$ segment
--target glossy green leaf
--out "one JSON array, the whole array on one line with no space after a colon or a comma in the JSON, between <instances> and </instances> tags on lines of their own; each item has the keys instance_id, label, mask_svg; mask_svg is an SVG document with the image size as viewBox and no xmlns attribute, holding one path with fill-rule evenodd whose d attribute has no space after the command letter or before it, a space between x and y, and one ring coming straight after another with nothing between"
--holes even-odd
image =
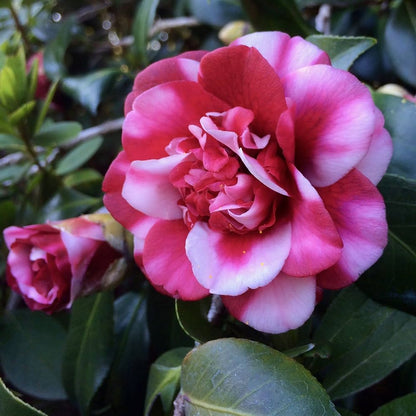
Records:
<instances>
[{"instance_id":1,"label":"glossy green leaf","mask_svg":"<svg viewBox=\"0 0 416 416\"><path fill-rule=\"evenodd\" d=\"M19 390L36 397L51 400L61 400L67 397L61 381L62 377L61 370L66 333L62 326L53 318L40 312L34 312L27 310L19 310L3 315L0 324L0 358L3 370L9 381Z\"/></svg>"},{"instance_id":2,"label":"glossy green leaf","mask_svg":"<svg viewBox=\"0 0 416 416\"><path fill-rule=\"evenodd\" d=\"M412 393L394 400L385 405L382 406L375 411L369 416L414 416L416 408L416 393Z\"/></svg>"},{"instance_id":3,"label":"glossy green leaf","mask_svg":"<svg viewBox=\"0 0 416 416\"><path fill-rule=\"evenodd\" d=\"M36 105L36 101L33 100L26 103L25 103L12 112L9 116L9 120L11 124L15 125L25 120L34 109Z\"/></svg>"},{"instance_id":4,"label":"glossy green leaf","mask_svg":"<svg viewBox=\"0 0 416 416\"><path fill-rule=\"evenodd\" d=\"M15 165L9 165L1 166L0 169L0 182L3 182L8 181L10 185L18 182L22 179L23 175L27 172L31 165L31 164L27 163L23 163L25 164Z\"/></svg>"},{"instance_id":5,"label":"glossy green leaf","mask_svg":"<svg viewBox=\"0 0 416 416\"><path fill-rule=\"evenodd\" d=\"M60 145L71 139L75 138L82 130L82 126L77 122L71 121L66 122L60 122L52 123L45 125L40 130L34 137L34 143L37 145L46 147L50 146L55 147Z\"/></svg>"},{"instance_id":6,"label":"glossy green leaf","mask_svg":"<svg viewBox=\"0 0 416 416\"><path fill-rule=\"evenodd\" d=\"M5 385L0 378L0 415L11 416L47 416L46 414L36 409L28 404L24 402L19 398L14 395Z\"/></svg>"},{"instance_id":7,"label":"glossy green leaf","mask_svg":"<svg viewBox=\"0 0 416 416\"><path fill-rule=\"evenodd\" d=\"M36 121L34 132L36 133L40 130L42 126L54 96L58 85L58 80L54 81L49 88L47 95L43 103Z\"/></svg>"},{"instance_id":8,"label":"glossy green leaf","mask_svg":"<svg viewBox=\"0 0 416 416\"><path fill-rule=\"evenodd\" d=\"M177 348L166 352L157 359L151 366L148 382L146 395L145 410L144 414L147 416L151 414L150 411L157 398L160 398L163 408L165 414L172 414L172 409L173 401L179 389L181 372L181 368L182 362L185 356L190 350L189 348Z\"/></svg>"},{"instance_id":9,"label":"glossy green leaf","mask_svg":"<svg viewBox=\"0 0 416 416\"><path fill-rule=\"evenodd\" d=\"M85 75L73 77L67 77L62 80L61 87L64 92L65 92L89 110L92 114L96 114L99 105L105 95L113 85L116 78L120 75L120 71L117 69L107 68Z\"/></svg>"},{"instance_id":10,"label":"glossy green leaf","mask_svg":"<svg viewBox=\"0 0 416 416\"><path fill-rule=\"evenodd\" d=\"M64 156L57 164L56 173L59 175L64 175L77 169L89 160L97 151L100 147L104 139L100 136L96 137L91 139L78 145Z\"/></svg>"},{"instance_id":11,"label":"glossy green leaf","mask_svg":"<svg viewBox=\"0 0 416 416\"><path fill-rule=\"evenodd\" d=\"M323 50L327 52L331 60L332 65L337 68L345 70L349 69L357 58L367 50L377 43L376 39L367 37L344 37L338 36L316 35L312 35L306 39Z\"/></svg>"},{"instance_id":12,"label":"glossy green leaf","mask_svg":"<svg viewBox=\"0 0 416 416\"><path fill-rule=\"evenodd\" d=\"M68 187L75 187L82 184L93 182L102 182L102 175L98 171L89 168L85 168L77 171L69 175L64 178L64 184Z\"/></svg>"},{"instance_id":13,"label":"glossy green leaf","mask_svg":"<svg viewBox=\"0 0 416 416\"><path fill-rule=\"evenodd\" d=\"M224 335L220 328L216 327L208 321L207 317L211 303L211 297L207 297L199 301L192 302L177 300L176 299L175 308L178 321L185 333L186 333L196 341L201 343L218 338L224 337Z\"/></svg>"},{"instance_id":14,"label":"glossy green leaf","mask_svg":"<svg viewBox=\"0 0 416 416\"><path fill-rule=\"evenodd\" d=\"M34 99L35 98L35 94L38 83L38 82L39 60L36 58L32 61L31 66L28 75L28 84L27 88L26 101L29 101Z\"/></svg>"},{"instance_id":15,"label":"glossy green leaf","mask_svg":"<svg viewBox=\"0 0 416 416\"><path fill-rule=\"evenodd\" d=\"M192 15L196 17L201 22L215 26L220 27L232 21L243 19L245 17L240 0L189 0L189 7Z\"/></svg>"},{"instance_id":16,"label":"glossy green leaf","mask_svg":"<svg viewBox=\"0 0 416 416\"><path fill-rule=\"evenodd\" d=\"M75 217L83 213L93 206L103 202L98 198L94 198L72 189L68 188L62 187L52 199L50 199L39 214L38 219L38 223L49 221L53 221L68 218Z\"/></svg>"},{"instance_id":17,"label":"glossy green leaf","mask_svg":"<svg viewBox=\"0 0 416 416\"><path fill-rule=\"evenodd\" d=\"M14 55L8 56L6 64L13 72L15 77L14 93L19 104L23 104L26 98L27 88L27 80L25 55L23 47L21 46Z\"/></svg>"},{"instance_id":18,"label":"glossy green leaf","mask_svg":"<svg viewBox=\"0 0 416 416\"><path fill-rule=\"evenodd\" d=\"M393 140L393 156L387 172L411 178L416 180L416 164L414 163L416 156L416 105L413 103L399 97L375 92L373 95L374 100L379 109L382 111L385 118L385 126L391 135Z\"/></svg>"},{"instance_id":19,"label":"glossy green leaf","mask_svg":"<svg viewBox=\"0 0 416 416\"><path fill-rule=\"evenodd\" d=\"M294 35L307 36L315 32L315 30L307 24L300 12L294 0L242 0L242 4L254 27L258 30L277 30L285 32L293 36Z\"/></svg>"},{"instance_id":20,"label":"glossy green leaf","mask_svg":"<svg viewBox=\"0 0 416 416\"><path fill-rule=\"evenodd\" d=\"M185 415L221 415L268 416L272 415L287 416L303 416L338 415L326 392L311 374L301 365L292 359L279 352L259 343L242 339L227 338L209 342L195 349L188 354L183 362L181 384L183 394Z\"/></svg>"},{"instance_id":21,"label":"glossy green leaf","mask_svg":"<svg viewBox=\"0 0 416 416\"><path fill-rule=\"evenodd\" d=\"M390 55L391 61L395 71L402 80L416 87L416 5L414 0L402 0L398 7L392 12L387 22L384 39L387 52Z\"/></svg>"},{"instance_id":22,"label":"glossy green leaf","mask_svg":"<svg viewBox=\"0 0 416 416\"><path fill-rule=\"evenodd\" d=\"M116 300L114 317L116 344L115 355L108 379L107 386L108 391L106 396L110 401L119 414L140 414L144 406L144 398L148 368L149 352L149 332L147 327L146 304L146 297L142 294L128 292Z\"/></svg>"},{"instance_id":23,"label":"glossy green leaf","mask_svg":"<svg viewBox=\"0 0 416 416\"><path fill-rule=\"evenodd\" d=\"M108 292L102 292L98 294L78 299L73 306L64 357L63 374L64 385L70 398L76 401L82 415L87 415L91 400L106 376L110 367L113 350L113 307L112 294Z\"/></svg>"},{"instance_id":24,"label":"glossy green leaf","mask_svg":"<svg viewBox=\"0 0 416 416\"><path fill-rule=\"evenodd\" d=\"M148 37L149 31L152 25L155 18L156 10L159 4L159 0L143 0L139 5L137 9L133 24L134 48L138 55L141 64L146 65L148 62L147 51Z\"/></svg>"},{"instance_id":25,"label":"glossy green leaf","mask_svg":"<svg viewBox=\"0 0 416 416\"><path fill-rule=\"evenodd\" d=\"M71 32L77 23L75 17L69 17L59 23L60 27L54 39L47 44L45 48L43 61L45 72L48 78L52 80L55 80L66 75L67 70L64 61L65 54L72 37Z\"/></svg>"},{"instance_id":26,"label":"glossy green leaf","mask_svg":"<svg viewBox=\"0 0 416 416\"><path fill-rule=\"evenodd\" d=\"M22 146L24 146L23 143L20 138L10 134L6 134L0 133L0 147L4 150L10 148L18 148Z\"/></svg>"},{"instance_id":27,"label":"glossy green leaf","mask_svg":"<svg viewBox=\"0 0 416 416\"><path fill-rule=\"evenodd\" d=\"M13 71L9 66L4 66L0 71L0 86L1 84L0 93L0 104L5 108L10 111L14 111L19 105L18 97L15 92L16 77Z\"/></svg>"},{"instance_id":28,"label":"glossy green leaf","mask_svg":"<svg viewBox=\"0 0 416 416\"><path fill-rule=\"evenodd\" d=\"M386 175L378 186L385 200L389 227L389 242L381 259L362 277L358 281L359 287L375 300L388 305L416 315L416 287L415 283L416 259L416 181L410 180L394 175Z\"/></svg>"},{"instance_id":29,"label":"glossy green leaf","mask_svg":"<svg viewBox=\"0 0 416 416\"><path fill-rule=\"evenodd\" d=\"M330 352L330 357L322 362L324 378L323 385L333 399L342 398L364 389L381 380L407 360L416 352L416 317L379 304L370 299L356 287L352 286L347 289L343 290L332 303L319 326L315 336L316 345L328 345Z\"/></svg>"}]
</instances>

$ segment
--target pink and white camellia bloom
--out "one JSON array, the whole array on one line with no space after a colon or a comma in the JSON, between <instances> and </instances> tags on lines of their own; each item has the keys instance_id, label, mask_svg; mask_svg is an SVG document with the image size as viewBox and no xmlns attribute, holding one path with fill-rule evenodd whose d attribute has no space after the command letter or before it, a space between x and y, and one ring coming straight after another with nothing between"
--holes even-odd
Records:
<instances>
[{"instance_id":1,"label":"pink and white camellia bloom","mask_svg":"<svg viewBox=\"0 0 416 416\"><path fill-rule=\"evenodd\" d=\"M327 54L307 41L278 32L263 32L241 37L228 46L209 52L190 52L154 63L137 75L133 90L127 98L122 136L123 149L111 165L104 181L105 205L116 220L133 233L135 240L135 258L152 284L162 292L183 300L195 300L211 294L221 295L224 304L233 316L258 330L270 333L280 333L300 326L311 316L321 288L337 289L351 284L380 257L387 241L387 230L384 201L375 186L385 172L392 153L392 144L381 113L375 106L367 87L348 72L332 67Z\"/></svg>"},{"instance_id":2,"label":"pink and white camellia bloom","mask_svg":"<svg viewBox=\"0 0 416 416\"><path fill-rule=\"evenodd\" d=\"M121 277L125 264L121 252L113 247L107 242L103 227L99 215L86 216L45 224L38 224L21 227L12 226L4 229L4 236L9 252L6 272L7 282L14 291L21 294L29 308L50 313L69 308L75 299L110 286Z\"/></svg>"}]
</instances>

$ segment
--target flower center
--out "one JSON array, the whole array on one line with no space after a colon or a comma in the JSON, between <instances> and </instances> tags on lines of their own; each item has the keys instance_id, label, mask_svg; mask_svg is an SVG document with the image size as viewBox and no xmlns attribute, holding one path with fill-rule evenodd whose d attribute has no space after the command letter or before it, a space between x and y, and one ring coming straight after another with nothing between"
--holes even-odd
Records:
<instances>
[{"instance_id":1,"label":"flower center","mask_svg":"<svg viewBox=\"0 0 416 416\"><path fill-rule=\"evenodd\" d=\"M239 154L243 150L252 158L262 161L266 160L263 154L272 144L269 135L260 137L251 132L249 126L253 119L252 111L238 107L223 113L210 113L200 119L200 125L189 125L191 136L174 139L167 148L168 154L187 153L191 156L176 166L170 173L170 181L179 190L181 198L178 203L183 209L183 218L189 229L198 221L206 221L211 228L219 231L243 234L255 230L261 231L270 227L275 223L277 206L282 196L266 186L252 175Z\"/></svg>"}]
</instances>

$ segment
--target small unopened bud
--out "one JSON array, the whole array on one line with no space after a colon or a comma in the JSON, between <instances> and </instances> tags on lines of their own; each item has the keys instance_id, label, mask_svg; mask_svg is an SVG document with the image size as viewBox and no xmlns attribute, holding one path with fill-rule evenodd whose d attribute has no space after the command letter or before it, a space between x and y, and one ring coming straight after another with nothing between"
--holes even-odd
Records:
<instances>
[{"instance_id":1,"label":"small unopened bud","mask_svg":"<svg viewBox=\"0 0 416 416\"><path fill-rule=\"evenodd\" d=\"M232 21L224 26L220 31L218 35L219 38L223 43L228 45L236 39L247 34L252 32L253 30L252 26L248 22L244 21Z\"/></svg>"}]
</instances>

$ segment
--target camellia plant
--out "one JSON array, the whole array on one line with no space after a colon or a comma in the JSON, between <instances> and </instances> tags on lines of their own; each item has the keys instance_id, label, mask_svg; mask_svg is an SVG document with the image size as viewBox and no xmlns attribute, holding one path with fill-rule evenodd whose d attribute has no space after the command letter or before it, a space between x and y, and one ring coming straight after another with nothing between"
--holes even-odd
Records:
<instances>
[{"instance_id":1,"label":"camellia plant","mask_svg":"<svg viewBox=\"0 0 416 416\"><path fill-rule=\"evenodd\" d=\"M205 0L70 2L0 0L0 216L4 243L1 250L0 321L0 415L33 416L111 416L274 415L413 416L416 408L416 245L414 229L416 214L416 99L416 8L410 0L389 1L251 0Z\"/></svg>"}]
</instances>

